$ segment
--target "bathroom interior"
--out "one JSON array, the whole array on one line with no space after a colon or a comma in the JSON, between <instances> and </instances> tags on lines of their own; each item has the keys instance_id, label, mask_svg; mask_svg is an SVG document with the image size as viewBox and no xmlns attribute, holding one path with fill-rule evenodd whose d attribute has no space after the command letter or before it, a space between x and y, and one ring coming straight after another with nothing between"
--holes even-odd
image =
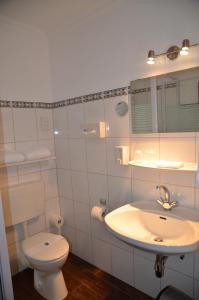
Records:
<instances>
[{"instance_id":1,"label":"bathroom interior","mask_svg":"<svg viewBox=\"0 0 199 300\"><path fill-rule=\"evenodd\" d=\"M199 300L199 75L199 1L195 0L40 0L0 0L0 211L0 300L44 299L55 300L148 300L152 299L167 300Z\"/></svg>"}]
</instances>

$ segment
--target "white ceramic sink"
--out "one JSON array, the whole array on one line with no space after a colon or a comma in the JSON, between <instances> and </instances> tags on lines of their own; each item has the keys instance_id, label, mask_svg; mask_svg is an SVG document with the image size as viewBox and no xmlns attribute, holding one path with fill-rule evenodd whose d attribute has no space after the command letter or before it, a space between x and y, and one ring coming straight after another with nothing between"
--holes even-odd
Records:
<instances>
[{"instance_id":1,"label":"white ceramic sink","mask_svg":"<svg viewBox=\"0 0 199 300\"><path fill-rule=\"evenodd\" d=\"M136 247L160 254L180 254L192 252L199 249L199 211L181 207L176 207L169 211L165 211L154 201L144 202L140 201L138 202L134 202L121 207L107 214L105 218L105 222L110 231L118 238Z\"/></svg>"}]
</instances>

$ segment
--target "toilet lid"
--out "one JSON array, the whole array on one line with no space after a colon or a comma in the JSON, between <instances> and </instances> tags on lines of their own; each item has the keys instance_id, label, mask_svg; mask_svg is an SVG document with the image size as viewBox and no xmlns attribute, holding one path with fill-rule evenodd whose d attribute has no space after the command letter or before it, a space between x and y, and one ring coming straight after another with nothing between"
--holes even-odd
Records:
<instances>
[{"instance_id":1,"label":"toilet lid","mask_svg":"<svg viewBox=\"0 0 199 300\"><path fill-rule=\"evenodd\" d=\"M37 234L33 236L26 239L22 242L22 248L26 256L36 260L43 261L50 261L58 259L68 254L69 248L68 242L67 242L63 236L55 234L42 232Z\"/></svg>"}]
</instances>

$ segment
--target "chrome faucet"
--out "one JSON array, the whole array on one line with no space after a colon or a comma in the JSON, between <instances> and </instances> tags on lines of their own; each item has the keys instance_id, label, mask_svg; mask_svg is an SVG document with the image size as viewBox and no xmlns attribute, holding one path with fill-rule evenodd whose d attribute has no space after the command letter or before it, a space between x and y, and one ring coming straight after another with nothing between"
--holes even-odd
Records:
<instances>
[{"instance_id":1,"label":"chrome faucet","mask_svg":"<svg viewBox=\"0 0 199 300\"><path fill-rule=\"evenodd\" d=\"M157 203L161 205L165 210L170 210L177 205L177 201L170 201L170 193L168 189L168 188L163 185L158 185L157 184L156 189L159 189L161 195L161 190L163 190L165 194L165 195L164 199L160 194L160 199L157 200Z\"/></svg>"}]
</instances>

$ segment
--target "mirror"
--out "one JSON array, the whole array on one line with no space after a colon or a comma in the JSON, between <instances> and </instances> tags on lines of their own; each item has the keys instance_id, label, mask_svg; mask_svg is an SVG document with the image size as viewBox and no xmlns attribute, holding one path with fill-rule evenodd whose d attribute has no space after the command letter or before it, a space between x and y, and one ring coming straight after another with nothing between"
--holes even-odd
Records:
<instances>
[{"instance_id":1,"label":"mirror","mask_svg":"<svg viewBox=\"0 0 199 300\"><path fill-rule=\"evenodd\" d=\"M128 104L124 101L120 101L122 102L118 102L115 108L115 110L118 116L122 117L126 115L128 111Z\"/></svg>"},{"instance_id":2,"label":"mirror","mask_svg":"<svg viewBox=\"0 0 199 300\"><path fill-rule=\"evenodd\" d=\"M136 133L171 132L192 132L199 131L199 67L179 71L144 79L135 80L131 82L131 118L132 132Z\"/></svg>"}]
</instances>

